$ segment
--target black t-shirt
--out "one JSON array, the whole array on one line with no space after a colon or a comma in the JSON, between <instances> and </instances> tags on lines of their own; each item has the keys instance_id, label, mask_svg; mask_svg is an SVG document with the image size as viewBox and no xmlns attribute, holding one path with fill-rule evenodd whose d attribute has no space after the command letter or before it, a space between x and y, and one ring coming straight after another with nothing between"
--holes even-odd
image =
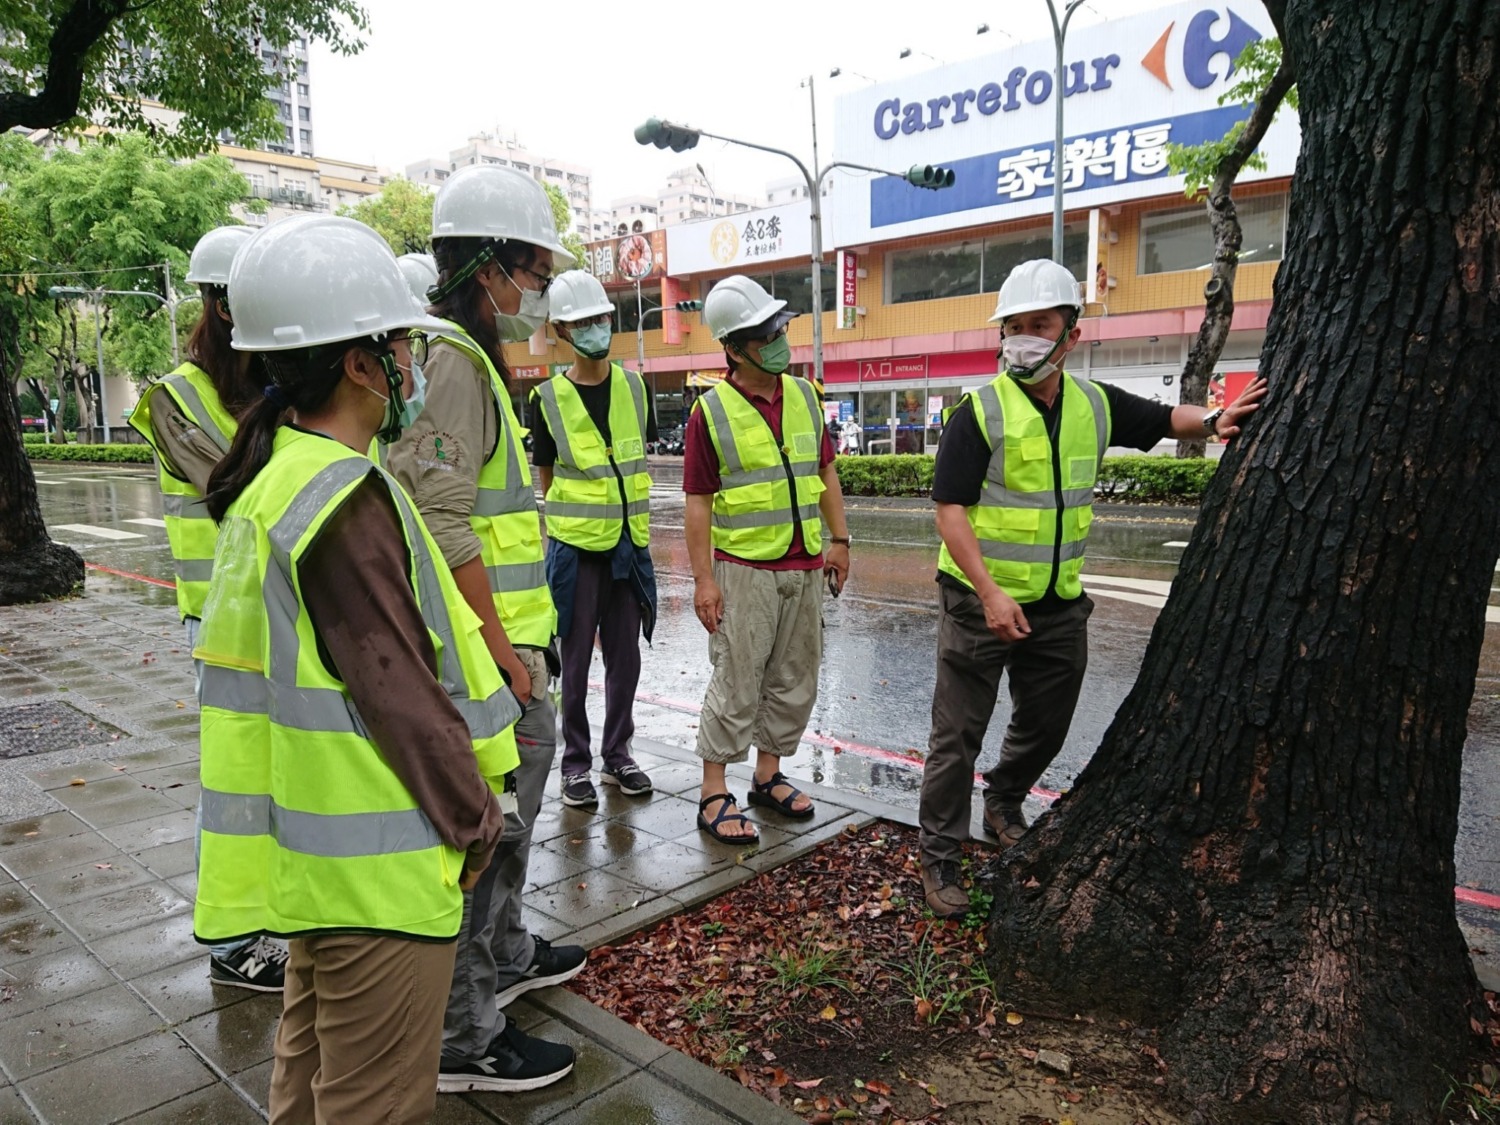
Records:
<instances>
[{"instance_id":1,"label":"black t-shirt","mask_svg":"<svg viewBox=\"0 0 1500 1125\"><path fill-rule=\"evenodd\" d=\"M597 385L573 384L591 418L607 446L612 440L609 422L612 383L615 376L612 367L609 376ZM538 468L555 466L557 458L557 447L548 425L538 397L534 397L530 403L528 423L531 431L533 462ZM648 395L645 441L649 443L658 440L658 429L653 406Z\"/></svg>"},{"instance_id":2,"label":"black t-shirt","mask_svg":"<svg viewBox=\"0 0 1500 1125\"><path fill-rule=\"evenodd\" d=\"M935 466L931 499L937 503L950 503L970 507L979 504L992 453L974 416L971 400L966 397L953 411L943 431ZM1111 444L1149 451L1170 432L1171 406L1136 396L1106 383L1098 383L1109 404L1111 420ZM1027 401L1043 416L1054 447L1063 399L1068 392L1066 382L1050 408L1027 396ZM1052 613L1071 604L1051 589L1040 600L1026 606L1027 612ZM965 590L969 587L941 571L937 581Z\"/></svg>"}]
</instances>

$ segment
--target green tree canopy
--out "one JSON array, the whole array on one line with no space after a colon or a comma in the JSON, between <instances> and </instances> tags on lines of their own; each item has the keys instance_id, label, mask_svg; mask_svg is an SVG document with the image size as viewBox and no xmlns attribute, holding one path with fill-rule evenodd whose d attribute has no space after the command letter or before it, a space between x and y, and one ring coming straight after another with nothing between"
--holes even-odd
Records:
<instances>
[{"instance_id":1,"label":"green tree canopy","mask_svg":"<svg viewBox=\"0 0 1500 1125\"><path fill-rule=\"evenodd\" d=\"M583 268L586 261L583 242L574 229L571 206L563 192L553 184L544 182L543 186L547 192L552 208L555 223L563 245L577 258L578 268Z\"/></svg>"},{"instance_id":2,"label":"green tree canopy","mask_svg":"<svg viewBox=\"0 0 1500 1125\"><path fill-rule=\"evenodd\" d=\"M364 45L358 36L368 28L364 10L353 0L151 0L0 0L0 133L15 127L77 129L92 122L112 132L140 132L177 155L192 155L213 149L217 137L226 130L249 142L272 139L282 130L266 97L268 72L294 75L295 61L283 53L286 46L316 37L343 55L355 53ZM183 114L174 126L164 126L149 120L140 100L161 104Z\"/></svg>"},{"instance_id":3,"label":"green tree canopy","mask_svg":"<svg viewBox=\"0 0 1500 1125\"><path fill-rule=\"evenodd\" d=\"M339 215L353 218L373 228L384 238L397 255L429 251L432 225L433 193L403 178L387 181L380 193L339 209Z\"/></svg>"}]
</instances>

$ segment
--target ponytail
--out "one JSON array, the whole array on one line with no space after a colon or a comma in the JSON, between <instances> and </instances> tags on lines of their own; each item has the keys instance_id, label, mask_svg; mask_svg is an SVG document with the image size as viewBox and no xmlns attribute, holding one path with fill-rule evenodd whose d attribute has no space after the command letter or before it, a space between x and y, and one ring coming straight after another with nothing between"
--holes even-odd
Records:
<instances>
[{"instance_id":1,"label":"ponytail","mask_svg":"<svg viewBox=\"0 0 1500 1125\"><path fill-rule=\"evenodd\" d=\"M229 449L208 478L205 502L211 517L221 524L227 511L271 459L276 431L284 422L290 409L309 414L327 405L343 378L344 357L354 347L379 353L385 346L374 338L368 337L302 349L261 353L256 356L269 381L260 397L254 399L239 421L239 427Z\"/></svg>"},{"instance_id":2,"label":"ponytail","mask_svg":"<svg viewBox=\"0 0 1500 1125\"><path fill-rule=\"evenodd\" d=\"M221 524L227 510L270 460L276 431L286 409L279 395L267 394L251 404L240 417L237 431L228 451L211 472L207 484L205 503L212 518ZM267 392L274 392L276 387L266 387Z\"/></svg>"}]
</instances>

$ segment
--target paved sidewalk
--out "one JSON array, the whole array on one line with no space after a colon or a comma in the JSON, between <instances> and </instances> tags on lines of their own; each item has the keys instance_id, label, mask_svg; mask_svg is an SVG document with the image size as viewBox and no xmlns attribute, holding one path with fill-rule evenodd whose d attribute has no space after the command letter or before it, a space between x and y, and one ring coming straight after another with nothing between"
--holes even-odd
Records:
<instances>
[{"instance_id":1,"label":"paved sidewalk","mask_svg":"<svg viewBox=\"0 0 1500 1125\"><path fill-rule=\"evenodd\" d=\"M190 664L169 597L143 596L140 587L90 573L88 595L74 601L4 610L0 618L0 753L24 753L0 764L0 870L0 1125L16 1122L253 1122L264 1118L279 998L210 985L205 951L191 937L194 808L197 801L197 718ZM698 760L668 746L638 743L637 758L657 785L651 798L628 798L602 786L600 811L586 814L547 800L538 821L524 909L533 932L593 947L615 941L796 857L846 828L895 811L850 794L814 789L820 812L811 822L761 821L762 847L749 850L718 845L695 830ZM508 1009L523 1029L576 1046L580 1063L569 1078L534 1094L444 1096L434 1120L441 1123L644 1122L791 1122L799 1119L561 988L533 992ZM749 768L731 769L732 785L745 789ZM558 796L554 770L548 796Z\"/></svg>"}]
</instances>

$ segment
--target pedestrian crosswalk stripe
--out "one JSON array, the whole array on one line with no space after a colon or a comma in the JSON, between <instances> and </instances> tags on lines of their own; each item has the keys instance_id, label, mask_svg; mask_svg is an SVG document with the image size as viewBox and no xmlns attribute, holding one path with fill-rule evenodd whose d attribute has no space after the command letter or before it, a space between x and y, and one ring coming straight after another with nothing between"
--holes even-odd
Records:
<instances>
[{"instance_id":1,"label":"pedestrian crosswalk stripe","mask_svg":"<svg viewBox=\"0 0 1500 1125\"><path fill-rule=\"evenodd\" d=\"M66 525L53 525L53 531L68 531L108 540L124 540L144 538L143 534L135 532L130 532L84 524L70 524Z\"/></svg>"},{"instance_id":2,"label":"pedestrian crosswalk stripe","mask_svg":"<svg viewBox=\"0 0 1500 1125\"><path fill-rule=\"evenodd\" d=\"M159 518L149 517L127 519L122 522L133 524L158 528L166 528L165 521Z\"/></svg>"}]
</instances>

